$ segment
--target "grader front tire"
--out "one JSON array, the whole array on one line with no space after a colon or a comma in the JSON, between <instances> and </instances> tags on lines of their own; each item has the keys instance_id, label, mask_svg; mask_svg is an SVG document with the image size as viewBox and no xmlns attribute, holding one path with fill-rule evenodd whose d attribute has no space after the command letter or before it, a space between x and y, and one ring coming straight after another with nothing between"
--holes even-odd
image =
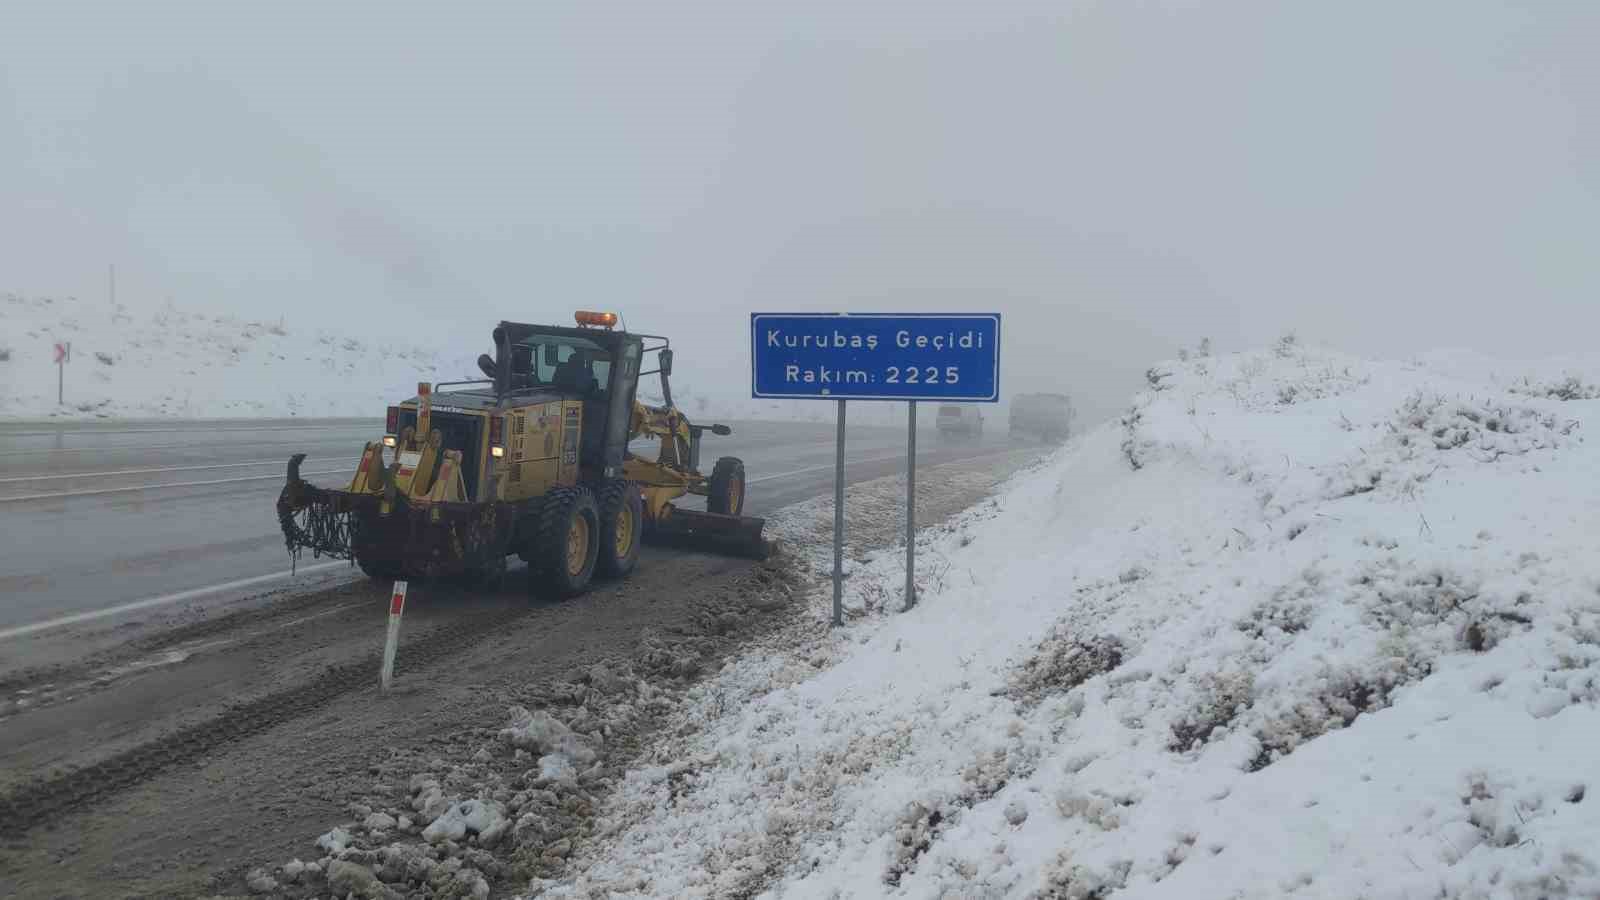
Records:
<instances>
[{"instance_id":1,"label":"grader front tire","mask_svg":"<svg viewBox=\"0 0 1600 900\"><path fill-rule=\"evenodd\" d=\"M746 478L744 464L740 459L732 457L723 457L717 461L708 482L707 512L736 516L742 515L745 499Z\"/></svg>"}]
</instances>

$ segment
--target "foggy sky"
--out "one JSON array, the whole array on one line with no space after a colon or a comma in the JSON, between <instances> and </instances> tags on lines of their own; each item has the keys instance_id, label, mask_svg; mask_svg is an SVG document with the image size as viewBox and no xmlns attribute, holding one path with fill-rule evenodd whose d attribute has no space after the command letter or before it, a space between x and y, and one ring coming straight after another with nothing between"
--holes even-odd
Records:
<instances>
[{"instance_id":1,"label":"foggy sky","mask_svg":"<svg viewBox=\"0 0 1600 900\"><path fill-rule=\"evenodd\" d=\"M634 328L673 336L681 375L705 392L745 390L749 311L998 311L1006 315L1004 390L1067 389L1091 417L1120 406L1147 364L1207 335L1224 351L1262 344L1292 328L1309 341L1387 357L1451 345L1522 357L1590 348L1600 325L1600 5L1588 2L1128 3L178 3L5 3L0 16L0 290L102 297L111 261L125 303L207 305L293 323L473 343L499 318L567 322L574 307L617 309Z\"/></svg>"}]
</instances>

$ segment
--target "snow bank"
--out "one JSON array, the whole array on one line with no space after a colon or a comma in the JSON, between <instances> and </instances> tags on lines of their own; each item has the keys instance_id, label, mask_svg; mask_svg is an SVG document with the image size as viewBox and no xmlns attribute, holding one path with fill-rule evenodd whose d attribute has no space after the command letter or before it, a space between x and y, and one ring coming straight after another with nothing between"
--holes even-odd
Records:
<instances>
[{"instance_id":1,"label":"snow bank","mask_svg":"<svg viewBox=\"0 0 1600 900\"><path fill-rule=\"evenodd\" d=\"M1571 897L1600 895L1600 596L1600 452L1582 431L1600 402L1518 390L1426 364L1371 363L1283 344L1274 351L1158 366L1124 421L1092 432L951 525L922 535L923 592L917 609L900 615L900 551L870 555L849 577L850 626L831 632L808 623L724 667L603 813L597 843L575 862L576 878L532 884L538 896L1029 897Z\"/></svg>"}]
</instances>

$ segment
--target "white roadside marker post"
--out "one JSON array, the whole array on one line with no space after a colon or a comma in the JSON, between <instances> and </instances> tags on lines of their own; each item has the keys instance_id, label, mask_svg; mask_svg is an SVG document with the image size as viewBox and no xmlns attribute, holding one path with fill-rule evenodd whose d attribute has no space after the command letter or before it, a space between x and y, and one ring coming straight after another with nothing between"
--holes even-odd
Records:
<instances>
[{"instance_id":1,"label":"white roadside marker post","mask_svg":"<svg viewBox=\"0 0 1600 900\"><path fill-rule=\"evenodd\" d=\"M406 581L395 581L392 596L388 620L387 635L381 670L381 687L384 694L390 690L401 622L408 585Z\"/></svg>"}]
</instances>

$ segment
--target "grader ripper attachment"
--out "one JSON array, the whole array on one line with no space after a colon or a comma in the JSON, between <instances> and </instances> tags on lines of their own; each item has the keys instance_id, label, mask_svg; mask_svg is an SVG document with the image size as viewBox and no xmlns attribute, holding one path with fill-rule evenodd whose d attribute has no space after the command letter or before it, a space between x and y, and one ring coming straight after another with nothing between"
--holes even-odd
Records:
<instances>
[{"instance_id":1,"label":"grader ripper attachment","mask_svg":"<svg viewBox=\"0 0 1600 900\"><path fill-rule=\"evenodd\" d=\"M693 425L671 402L672 351L666 338L615 331L616 314L578 312L576 328L503 322L493 331L495 354L478 357L484 379L418 387L417 397L388 408L385 436L366 445L351 482L343 489L317 488L299 477L304 454L293 455L276 509L289 551L352 560L373 577L464 574L495 580L504 573L506 557L514 553L529 563L530 590L563 597L583 592L594 577L622 577L634 569L642 539L756 558L766 557L772 546L762 538L764 519L744 517L745 467L736 457L719 458L708 475L700 471L702 435L728 435L729 427ZM659 374L664 405L647 406L636 399L639 377ZM659 444L652 460L633 455L629 446L647 439ZM687 509L675 503L690 494L706 496L706 511Z\"/></svg>"}]
</instances>

